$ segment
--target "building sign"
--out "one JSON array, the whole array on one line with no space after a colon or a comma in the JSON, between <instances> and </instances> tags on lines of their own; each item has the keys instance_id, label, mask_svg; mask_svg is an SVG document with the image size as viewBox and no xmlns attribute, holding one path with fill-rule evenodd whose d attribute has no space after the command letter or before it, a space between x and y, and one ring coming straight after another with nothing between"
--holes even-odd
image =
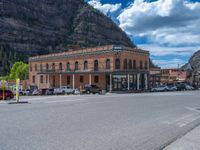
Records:
<instances>
[{"instance_id":1,"label":"building sign","mask_svg":"<svg viewBox=\"0 0 200 150\"><path fill-rule=\"evenodd\" d=\"M125 49L121 46L113 46L113 51L121 51Z\"/></svg>"}]
</instances>

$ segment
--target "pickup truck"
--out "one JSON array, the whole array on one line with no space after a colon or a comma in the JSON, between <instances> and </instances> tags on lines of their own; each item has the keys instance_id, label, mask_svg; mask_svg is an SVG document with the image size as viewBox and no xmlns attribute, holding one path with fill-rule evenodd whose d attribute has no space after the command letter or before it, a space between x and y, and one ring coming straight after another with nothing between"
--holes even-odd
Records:
<instances>
[{"instance_id":1,"label":"pickup truck","mask_svg":"<svg viewBox=\"0 0 200 150\"><path fill-rule=\"evenodd\" d=\"M64 94L62 95L67 94L74 94L74 89L70 86L63 86L60 88L56 88L55 87L54 92L55 95Z\"/></svg>"}]
</instances>

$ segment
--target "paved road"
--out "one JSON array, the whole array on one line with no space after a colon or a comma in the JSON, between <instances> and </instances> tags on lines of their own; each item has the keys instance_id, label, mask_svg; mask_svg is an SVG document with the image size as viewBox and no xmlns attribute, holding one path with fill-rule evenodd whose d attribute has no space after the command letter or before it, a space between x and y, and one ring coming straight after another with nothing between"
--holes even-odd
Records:
<instances>
[{"instance_id":1,"label":"paved road","mask_svg":"<svg viewBox=\"0 0 200 150\"><path fill-rule=\"evenodd\" d=\"M30 104L10 105L4 103L0 103L0 150L154 150L158 150L163 148L167 145L183 135L200 124L200 91L195 91L193 92L156 93L136 94L123 94L80 96L63 96L41 97L23 97L30 102Z\"/></svg>"}]
</instances>

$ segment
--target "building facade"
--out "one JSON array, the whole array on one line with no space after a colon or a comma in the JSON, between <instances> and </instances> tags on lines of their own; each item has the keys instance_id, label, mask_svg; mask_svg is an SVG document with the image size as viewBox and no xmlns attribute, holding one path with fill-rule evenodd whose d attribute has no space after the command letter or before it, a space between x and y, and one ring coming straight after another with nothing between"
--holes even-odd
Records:
<instances>
[{"instance_id":1,"label":"building facade","mask_svg":"<svg viewBox=\"0 0 200 150\"><path fill-rule=\"evenodd\" d=\"M175 69L177 68L173 69L161 69L161 83L164 84L171 83L182 82L186 82L187 80L187 72L183 70L179 69Z\"/></svg>"},{"instance_id":2,"label":"building facade","mask_svg":"<svg viewBox=\"0 0 200 150\"><path fill-rule=\"evenodd\" d=\"M30 85L39 89L45 89L65 86L69 85L75 88L83 88L87 84L94 84L98 86L103 90L111 91L132 90L137 90L148 89L149 63L149 52L141 49L125 47L123 46L107 45L98 47L82 49L78 50L52 54L37 56L29 58L29 79Z\"/></svg>"},{"instance_id":3,"label":"building facade","mask_svg":"<svg viewBox=\"0 0 200 150\"><path fill-rule=\"evenodd\" d=\"M157 67L153 67L155 68L150 68L149 75L149 88L153 88L159 86L160 85L161 77L161 68Z\"/></svg>"}]
</instances>

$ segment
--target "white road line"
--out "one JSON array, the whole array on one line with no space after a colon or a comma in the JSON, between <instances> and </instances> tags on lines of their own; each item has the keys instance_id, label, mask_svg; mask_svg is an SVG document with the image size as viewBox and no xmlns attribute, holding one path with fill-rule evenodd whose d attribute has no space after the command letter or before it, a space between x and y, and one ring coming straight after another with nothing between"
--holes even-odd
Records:
<instances>
[{"instance_id":1,"label":"white road line","mask_svg":"<svg viewBox=\"0 0 200 150\"><path fill-rule=\"evenodd\" d=\"M57 103L68 102L81 101L86 100L84 99L76 99L72 100L58 100L52 101L42 102L47 104L52 103Z\"/></svg>"}]
</instances>

